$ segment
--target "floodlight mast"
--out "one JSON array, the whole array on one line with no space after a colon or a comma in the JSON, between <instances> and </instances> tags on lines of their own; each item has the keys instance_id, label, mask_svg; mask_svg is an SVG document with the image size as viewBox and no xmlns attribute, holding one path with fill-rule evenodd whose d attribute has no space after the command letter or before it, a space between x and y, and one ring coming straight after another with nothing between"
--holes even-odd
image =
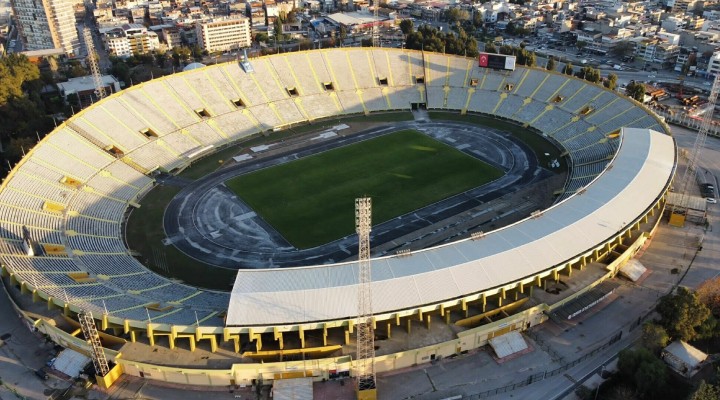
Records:
<instances>
[{"instance_id":1,"label":"floodlight mast","mask_svg":"<svg viewBox=\"0 0 720 400\"><path fill-rule=\"evenodd\" d=\"M97 59L91 30L86 26L83 31L83 35L87 52L87 62L90 68L95 88L95 93L98 100L103 99L106 95L105 89L102 81L102 77Z\"/></svg>"},{"instance_id":2,"label":"floodlight mast","mask_svg":"<svg viewBox=\"0 0 720 400\"><path fill-rule=\"evenodd\" d=\"M676 214L684 211L684 214L686 214L685 204L689 189L690 182L695 182L697 173L698 163L707 138L708 133L712 125L715 106L720 90L720 75L716 75L710 93L706 110L703 116L700 129L697 135L692 149L688 157L688 163L686 169L680 182L681 188L679 192L681 196L679 203L673 206L673 213Z\"/></svg>"},{"instance_id":3,"label":"floodlight mast","mask_svg":"<svg viewBox=\"0 0 720 400\"><path fill-rule=\"evenodd\" d=\"M367 399L376 398L376 385L374 361L375 354L374 345L374 333L372 309L370 245L371 217L371 198L365 197L355 199L356 230L359 240L358 269L359 278L358 283L358 317L356 326L357 344L356 373L358 398Z\"/></svg>"},{"instance_id":4,"label":"floodlight mast","mask_svg":"<svg viewBox=\"0 0 720 400\"><path fill-rule=\"evenodd\" d=\"M93 317L91 311L83 311L78 314L78 317L85 340L91 345L91 356L96 373L100 376L104 376L108 374L109 370L109 366L107 361Z\"/></svg>"},{"instance_id":5,"label":"floodlight mast","mask_svg":"<svg viewBox=\"0 0 720 400\"><path fill-rule=\"evenodd\" d=\"M372 47L381 47L380 39L379 34L379 0L373 0L373 15L372 38Z\"/></svg>"}]
</instances>

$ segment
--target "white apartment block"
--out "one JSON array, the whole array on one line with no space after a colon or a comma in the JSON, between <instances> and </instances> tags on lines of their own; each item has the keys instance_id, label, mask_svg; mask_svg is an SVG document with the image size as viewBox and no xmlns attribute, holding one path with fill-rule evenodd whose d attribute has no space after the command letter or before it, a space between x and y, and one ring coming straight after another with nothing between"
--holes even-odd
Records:
<instances>
[{"instance_id":1,"label":"white apartment block","mask_svg":"<svg viewBox=\"0 0 720 400\"><path fill-rule=\"evenodd\" d=\"M37 50L59 48L63 49L65 53L71 56L79 55L80 45L75 19L74 8L75 1L71 0L11 0L12 6L15 18L27 50Z\"/></svg>"},{"instance_id":2,"label":"white apartment block","mask_svg":"<svg viewBox=\"0 0 720 400\"><path fill-rule=\"evenodd\" d=\"M160 48L160 43L158 35L155 32L149 31L142 24L123 24L122 26L109 29L101 29L103 40L109 53L112 55L120 57L128 57L136 53L142 54L147 53Z\"/></svg>"},{"instance_id":3,"label":"white apartment block","mask_svg":"<svg viewBox=\"0 0 720 400\"><path fill-rule=\"evenodd\" d=\"M248 18L240 16L235 16L230 18L218 19L196 23L197 43L205 50L209 52L220 51L225 51L251 46L251 38L250 23Z\"/></svg>"}]
</instances>

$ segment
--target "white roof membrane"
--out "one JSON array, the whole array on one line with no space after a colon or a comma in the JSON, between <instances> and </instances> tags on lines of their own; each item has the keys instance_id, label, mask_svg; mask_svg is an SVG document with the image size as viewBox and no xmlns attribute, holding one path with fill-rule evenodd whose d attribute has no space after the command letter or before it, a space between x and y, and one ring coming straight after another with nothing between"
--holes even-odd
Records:
<instances>
[{"instance_id":1,"label":"white roof membrane","mask_svg":"<svg viewBox=\"0 0 720 400\"><path fill-rule=\"evenodd\" d=\"M464 297L532 276L562 264L595 247L622 230L655 203L668 185L675 166L675 146L672 137L652 130L623 128L620 147L609 167L581 192L543 211L540 216L529 218L489 233L479 240L468 239L416 252L409 256L377 258L372 260L373 314L387 313ZM355 262L340 264L315 266L289 269L242 270L238 272L232 293L226 322L229 326L285 325L352 318L357 314L356 295L357 270Z\"/></svg>"}]
</instances>

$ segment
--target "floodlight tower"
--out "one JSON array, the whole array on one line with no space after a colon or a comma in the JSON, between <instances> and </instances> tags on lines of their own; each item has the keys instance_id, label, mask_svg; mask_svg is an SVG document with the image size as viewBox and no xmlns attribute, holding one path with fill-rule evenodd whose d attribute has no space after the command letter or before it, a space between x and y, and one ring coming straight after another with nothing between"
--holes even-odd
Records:
<instances>
[{"instance_id":1,"label":"floodlight tower","mask_svg":"<svg viewBox=\"0 0 720 400\"><path fill-rule=\"evenodd\" d=\"M358 400L373 400L377 397L375 376L374 359L375 355L374 348L374 334L372 308L371 285L370 239L371 223L371 199L367 197L355 199L355 209L356 231L359 238L358 271L358 317L356 326L357 344L356 372Z\"/></svg>"},{"instance_id":2,"label":"floodlight tower","mask_svg":"<svg viewBox=\"0 0 720 400\"><path fill-rule=\"evenodd\" d=\"M717 75L713 83L708 100L706 110L703 115L702 122L692 149L688 155L688 163L686 169L680 182L681 186L679 204L674 205L671 212L670 220L670 224L682 226L685 220L687 212L686 208L684 204L688 195L690 182L695 182L699 160L706 141L707 135L712 125L715 106L720 90L720 75Z\"/></svg>"},{"instance_id":3,"label":"floodlight tower","mask_svg":"<svg viewBox=\"0 0 720 400\"><path fill-rule=\"evenodd\" d=\"M100 100L107 96L106 95L98 62L96 56L92 33L89 27L84 27L83 34L87 52L87 61L91 71L95 87L95 93L99 101Z\"/></svg>"},{"instance_id":4,"label":"floodlight tower","mask_svg":"<svg viewBox=\"0 0 720 400\"><path fill-rule=\"evenodd\" d=\"M372 39L372 47L380 47L379 26L378 28L379 20L379 0L373 0L373 9L374 7L373 16Z\"/></svg>"},{"instance_id":5,"label":"floodlight tower","mask_svg":"<svg viewBox=\"0 0 720 400\"><path fill-rule=\"evenodd\" d=\"M104 353L98 332L91 312L87 311L84 311L78 314L78 318L86 341L90 344L92 350L91 355L97 376L105 376L109 371L108 363Z\"/></svg>"}]
</instances>

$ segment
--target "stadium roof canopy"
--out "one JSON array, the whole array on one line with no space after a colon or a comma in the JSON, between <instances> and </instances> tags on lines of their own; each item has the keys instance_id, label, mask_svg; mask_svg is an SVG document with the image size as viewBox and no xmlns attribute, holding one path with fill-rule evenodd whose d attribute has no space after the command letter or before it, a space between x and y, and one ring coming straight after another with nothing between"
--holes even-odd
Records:
<instances>
[{"instance_id":1,"label":"stadium roof canopy","mask_svg":"<svg viewBox=\"0 0 720 400\"><path fill-rule=\"evenodd\" d=\"M583 190L537 215L488 233L478 240L468 239L416 252L409 256L397 256L372 259L372 297L373 311L376 315L410 309L463 297L495 288L533 276L565 263L594 248L624 229L656 203L659 196L664 193L674 172L676 146L670 136L650 130L623 128L619 148L608 168ZM242 270L238 272L232 293L226 321L227 326L283 325L349 319L357 315L357 263L349 263L286 269Z\"/></svg>"}]
</instances>

